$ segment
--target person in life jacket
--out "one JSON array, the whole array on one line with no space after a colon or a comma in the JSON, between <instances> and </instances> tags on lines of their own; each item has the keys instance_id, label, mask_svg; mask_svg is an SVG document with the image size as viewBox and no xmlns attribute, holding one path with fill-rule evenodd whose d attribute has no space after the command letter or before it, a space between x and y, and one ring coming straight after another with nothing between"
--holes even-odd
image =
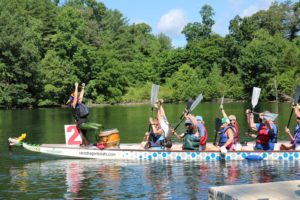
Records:
<instances>
[{"instance_id":1,"label":"person in life jacket","mask_svg":"<svg viewBox=\"0 0 300 200\"><path fill-rule=\"evenodd\" d=\"M197 124L198 129L200 137L199 150L205 150L206 148L206 144L208 136L208 134L207 130L205 126L205 122L203 120L202 116L196 116Z\"/></svg>"},{"instance_id":2,"label":"person in life jacket","mask_svg":"<svg viewBox=\"0 0 300 200\"><path fill-rule=\"evenodd\" d=\"M156 119L154 119L150 118L149 121L152 129L146 133L144 137L144 141L142 143L142 148L158 147L170 149L172 147L171 136L172 136L170 126L165 113L163 106L163 101L164 100L160 99L154 105L156 113Z\"/></svg>"},{"instance_id":3,"label":"person in life jacket","mask_svg":"<svg viewBox=\"0 0 300 200\"><path fill-rule=\"evenodd\" d=\"M258 119L259 123L254 123L254 119L253 112L249 109L247 109L246 112L248 125L252 130L257 131L257 135L249 133L247 134L251 137L256 138L256 143L254 149L257 150L273 150L274 148L274 144L276 138L277 141L277 132L278 130L276 126L272 121L268 120L265 119L262 114L260 114Z\"/></svg>"},{"instance_id":4,"label":"person in life jacket","mask_svg":"<svg viewBox=\"0 0 300 200\"><path fill-rule=\"evenodd\" d=\"M184 117L186 118L185 123L186 131L183 133L179 135L174 131L173 130L173 134L179 139L181 139L183 140L183 144L182 149L185 150L197 150L199 149L200 137L198 129L198 123L195 117L191 114L186 114L185 112Z\"/></svg>"},{"instance_id":5,"label":"person in life jacket","mask_svg":"<svg viewBox=\"0 0 300 200\"><path fill-rule=\"evenodd\" d=\"M230 124L230 120L228 118L224 117L223 117L221 121L222 126L221 124L219 135L219 142L217 145L209 146L208 146L207 150L214 151L221 151L221 153L227 153L228 150L235 150L235 131L234 127Z\"/></svg>"},{"instance_id":6,"label":"person in life jacket","mask_svg":"<svg viewBox=\"0 0 300 200\"><path fill-rule=\"evenodd\" d=\"M222 106L221 104L220 109L222 113L223 117L228 118L230 120L230 124L234 127L236 135L235 133L235 143L239 142L238 141L239 133L238 123L235 115L229 115L228 117L223 107L223 104Z\"/></svg>"},{"instance_id":7,"label":"person in life jacket","mask_svg":"<svg viewBox=\"0 0 300 200\"><path fill-rule=\"evenodd\" d=\"M292 105L292 107L296 116L296 124L294 128L294 132L292 136L290 130L288 127L285 127L285 133L287 133L291 141L291 143L289 144L281 144L280 149L281 150L291 150L289 149L296 150L300 150L300 106L298 105Z\"/></svg>"},{"instance_id":8,"label":"person in life jacket","mask_svg":"<svg viewBox=\"0 0 300 200\"><path fill-rule=\"evenodd\" d=\"M83 102L83 98L84 94L85 85L83 82L82 85L81 90L79 96L78 93L78 88L79 84L76 82L75 84L75 88L74 92L70 95L69 99L66 103L66 104L70 104L70 109L71 107L72 114L76 122L77 127L81 130L82 135L82 145L85 146L89 145L89 142L87 138L87 131L90 129L97 130L103 127L102 126L101 124L88 122L89 109L87 107Z\"/></svg>"},{"instance_id":9,"label":"person in life jacket","mask_svg":"<svg viewBox=\"0 0 300 200\"><path fill-rule=\"evenodd\" d=\"M219 143L218 145L220 149L220 151L225 152L228 150L234 150L235 136L235 131L234 127L230 124L230 120L227 118L223 117L222 119L222 123L220 132Z\"/></svg>"},{"instance_id":10,"label":"person in life jacket","mask_svg":"<svg viewBox=\"0 0 300 200\"><path fill-rule=\"evenodd\" d=\"M150 130L146 132L142 143L142 147L146 149L153 147L160 147L161 145L161 141L164 139L163 134L164 132L159 123L158 119L156 118L153 119L151 116L149 119L150 126Z\"/></svg>"}]
</instances>

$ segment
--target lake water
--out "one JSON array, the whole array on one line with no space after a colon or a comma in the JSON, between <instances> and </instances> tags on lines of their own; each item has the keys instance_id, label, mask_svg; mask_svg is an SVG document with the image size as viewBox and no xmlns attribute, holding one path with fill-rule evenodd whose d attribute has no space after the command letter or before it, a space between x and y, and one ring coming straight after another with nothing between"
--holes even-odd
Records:
<instances>
[{"instance_id":1,"label":"lake water","mask_svg":"<svg viewBox=\"0 0 300 200\"><path fill-rule=\"evenodd\" d=\"M50 109L12 110L0 110L0 154L1 158L0 169L0 199L208 199L208 187L216 186L271 182L289 180L295 180L300 178L300 165L299 161L287 162L268 162L264 161L256 162L201 162L197 163L187 162L119 162L83 159L66 159L29 152L23 149L14 147L12 151L8 151L7 137L19 136L23 132L27 133L27 141L31 143L64 143L64 124L73 124L73 119L68 109L51 108ZM150 105L133 105L131 106L111 106L92 108L90 117L91 121L102 123L107 128L119 128L121 141L127 143L140 142L145 132L148 128L147 120L151 113ZM280 139L286 139L283 129L287 122L291 109L289 103L260 103L257 107L256 111L270 110L268 111L279 113L278 123L280 128ZM200 103L193 113L202 115L206 123L209 133L209 140L212 141L214 137L213 133L215 117L220 115L218 103ZM252 107L246 103L226 103L224 107L228 114L233 114L237 116L240 127L240 141L251 140L243 134L247 129L245 115L245 109ZM179 122L179 118L185 106L184 104L166 104L165 108L169 121L174 126ZM184 126L180 126L179 131L183 131ZM293 116L291 128L295 121Z\"/></svg>"}]
</instances>

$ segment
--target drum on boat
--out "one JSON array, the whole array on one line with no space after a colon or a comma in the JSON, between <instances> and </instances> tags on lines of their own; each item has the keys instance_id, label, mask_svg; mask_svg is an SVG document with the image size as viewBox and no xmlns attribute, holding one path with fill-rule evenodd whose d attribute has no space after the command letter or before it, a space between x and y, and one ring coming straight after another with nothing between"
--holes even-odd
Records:
<instances>
[{"instance_id":1,"label":"drum on boat","mask_svg":"<svg viewBox=\"0 0 300 200\"><path fill-rule=\"evenodd\" d=\"M118 146L120 141L120 137L118 129L107 129L109 130L104 130L99 133L99 143L105 145L105 147L113 147Z\"/></svg>"}]
</instances>

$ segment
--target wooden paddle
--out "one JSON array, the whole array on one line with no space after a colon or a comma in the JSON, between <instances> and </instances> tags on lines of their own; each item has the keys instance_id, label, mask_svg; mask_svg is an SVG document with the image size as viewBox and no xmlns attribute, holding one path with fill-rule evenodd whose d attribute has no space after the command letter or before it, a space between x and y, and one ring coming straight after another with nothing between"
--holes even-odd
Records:
<instances>
[{"instance_id":1,"label":"wooden paddle","mask_svg":"<svg viewBox=\"0 0 300 200\"><path fill-rule=\"evenodd\" d=\"M293 102L293 105L297 104L300 96L300 86L298 85L297 84L295 91ZM288 129L290 124L291 119L294 109L293 107L291 110L291 111L287 125Z\"/></svg>"},{"instance_id":2,"label":"wooden paddle","mask_svg":"<svg viewBox=\"0 0 300 200\"><path fill-rule=\"evenodd\" d=\"M183 117L185 113L187 114L191 112L202 100L203 99L203 95L201 93L193 102L189 100L187 104L187 106L184 112L183 113L180 118L182 120L175 126L174 131L175 131L183 121L184 119L184 117Z\"/></svg>"}]
</instances>

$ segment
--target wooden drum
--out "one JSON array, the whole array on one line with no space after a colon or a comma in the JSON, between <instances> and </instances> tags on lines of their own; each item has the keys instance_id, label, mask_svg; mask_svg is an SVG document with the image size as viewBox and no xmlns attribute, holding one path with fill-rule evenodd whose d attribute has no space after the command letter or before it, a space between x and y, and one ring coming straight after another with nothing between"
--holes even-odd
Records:
<instances>
[{"instance_id":1,"label":"wooden drum","mask_svg":"<svg viewBox=\"0 0 300 200\"><path fill-rule=\"evenodd\" d=\"M105 145L105 147L113 147L118 146L120 141L120 137L118 129L107 129L109 130L104 130L99 133L99 137L100 139L99 143Z\"/></svg>"}]
</instances>

